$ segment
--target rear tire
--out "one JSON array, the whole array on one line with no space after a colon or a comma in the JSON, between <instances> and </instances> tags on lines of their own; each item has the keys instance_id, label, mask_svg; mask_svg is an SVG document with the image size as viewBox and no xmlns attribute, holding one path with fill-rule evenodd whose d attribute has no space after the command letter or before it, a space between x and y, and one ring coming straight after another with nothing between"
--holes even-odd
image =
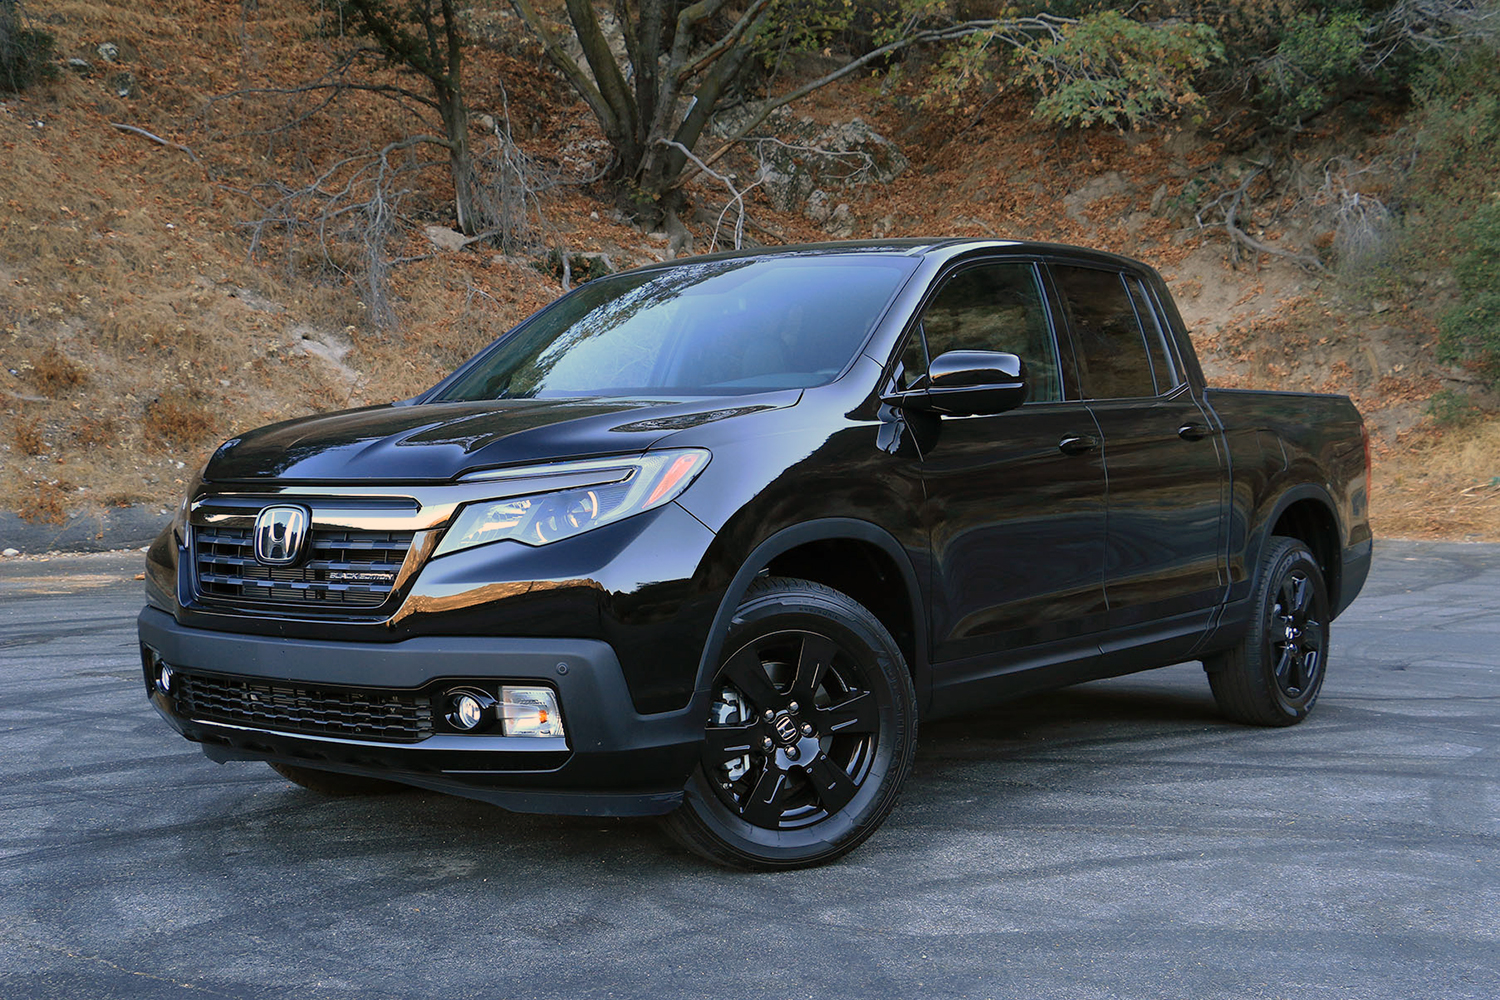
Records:
<instances>
[{"instance_id":1,"label":"rear tire","mask_svg":"<svg viewBox=\"0 0 1500 1000\"><path fill-rule=\"evenodd\" d=\"M687 849L719 864L745 869L774 870L808 867L831 861L860 845L888 816L911 769L916 747L917 719L914 687L899 647L876 617L847 595L810 581L785 578L757 579L736 611L713 685L713 706L706 721L702 757L686 788L685 803L663 821L668 833Z\"/></svg>"},{"instance_id":2,"label":"rear tire","mask_svg":"<svg viewBox=\"0 0 1500 1000\"><path fill-rule=\"evenodd\" d=\"M271 768L286 779L308 790L332 797L348 797L392 794L412 790L411 786L369 777L309 768L273 761L268 763Z\"/></svg>"},{"instance_id":3,"label":"rear tire","mask_svg":"<svg viewBox=\"0 0 1500 1000\"><path fill-rule=\"evenodd\" d=\"M1261 726L1288 726L1304 720L1315 704L1325 677L1329 632L1329 605L1323 573L1310 550L1300 540L1279 536L1270 537L1252 598L1253 618L1243 639L1232 649L1204 660L1214 698L1222 713L1234 721Z\"/></svg>"}]
</instances>

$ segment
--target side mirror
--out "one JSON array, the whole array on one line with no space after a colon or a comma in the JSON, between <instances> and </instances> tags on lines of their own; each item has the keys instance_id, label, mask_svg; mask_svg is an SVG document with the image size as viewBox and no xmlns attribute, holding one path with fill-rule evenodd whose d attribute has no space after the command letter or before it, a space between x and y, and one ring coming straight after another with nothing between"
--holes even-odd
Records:
<instances>
[{"instance_id":1,"label":"side mirror","mask_svg":"<svg viewBox=\"0 0 1500 1000\"><path fill-rule=\"evenodd\" d=\"M996 414L1015 408L1024 402L1027 392L1026 365L1017 355L1001 352L961 350L946 352L929 362L929 377L917 388L883 397L883 401L904 408L956 415Z\"/></svg>"}]
</instances>

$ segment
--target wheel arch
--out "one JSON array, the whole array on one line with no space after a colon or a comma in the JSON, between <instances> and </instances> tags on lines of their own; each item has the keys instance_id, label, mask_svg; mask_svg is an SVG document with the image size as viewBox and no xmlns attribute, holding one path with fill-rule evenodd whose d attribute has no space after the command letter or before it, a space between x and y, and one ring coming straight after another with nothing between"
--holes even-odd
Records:
<instances>
[{"instance_id":1,"label":"wheel arch","mask_svg":"<svg viewBox=\"0 0 1500 1000\"><path fill-rule=\"evenodd\" d=\"M890 631L908 662L919 704L924 706L931 686L928 677L926 620L917 573L906 551L892 535L876 524L852 518L823 518L783 528L757 545L745 559L727 587L712 624L699 663L695 693L705 692L715 673L734 613L757 576L763 573L807 579L839 590L866 607Z\"/></svg>"},{"instance_id":2,"label":"wheel arch","mask_svg":"<svg viewBox=\"0 0 1500 1000\"><path fill-rule=\"evenodd\" d=\"M1322 572L1330 601L1336 603L1342 583L1342 534L1334 502L1327 492L1315 485L1305 484L1289 490L1280 496L1262 522L1264 526L1252 566L1259 567L1266 548L1272 536L1291 537L1303 542L1311 551Z\"/></svg>"}]
</instances>

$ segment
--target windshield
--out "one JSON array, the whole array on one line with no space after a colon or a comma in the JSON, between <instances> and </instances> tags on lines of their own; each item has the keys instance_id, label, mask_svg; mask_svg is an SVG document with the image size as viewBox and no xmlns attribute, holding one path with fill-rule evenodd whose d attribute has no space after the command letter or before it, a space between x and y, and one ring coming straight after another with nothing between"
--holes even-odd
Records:
<instances>
[{"instance_id":1,"label":"windshield","mask_svg":"<svg viewBox=\"0 0 1500 1000\"><path fill-rule=\"evenodd\" d=\"M585 284L499 342L474 367L435 398L446 401L542 397L733 394L821 385L833 379L850 361L917 263L908 257L820 256L707 261L598 279Z\"/></svg>"}]
</instances>

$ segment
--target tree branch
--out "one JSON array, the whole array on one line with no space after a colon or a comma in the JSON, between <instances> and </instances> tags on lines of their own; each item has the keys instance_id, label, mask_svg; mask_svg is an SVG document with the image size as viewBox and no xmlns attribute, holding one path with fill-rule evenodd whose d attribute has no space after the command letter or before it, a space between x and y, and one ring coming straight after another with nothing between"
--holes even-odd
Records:
<instances>
[{"instance_id":1,"label":"tree branch","mask_svg":"<svg viewBox=\"0 0 1500 1000\"><path fill-rule=\"evenodd\" d=\"M110 126L119 130L139 135L159 145L178 150L187 154L193 162L200 162L198 158L190 148L184 145L169 141L155 134L138 127L118 122L109 122Z\"/></svg>"},{"instance_id":2,"label":"tree branch","mask_svg":"<svg viewBox=\"0 0 1500 1000\"><path fill-rule=\"evenodd\" d=\"M1323 264L1316 256L1298 253L1269 245L1249 236L1237 223L1240 207L1251 185L1264 171L1262 167L1256 167L1245 178L1237 188L1216 200L1210 208L1227 198L1228 203L1224 211L1223 225L1233 244L1242 245L1254 252L1277 256L1290 260L1309 270L1324 270ZM1204 227L1201 211L1196 216L1200 228Z\"/></svg>"},{"instance_id":3,"label":"tree branch","mask_svg":"<svg viewBox=\"0 0 1500 1000\"><path fill-rule=\"evenodd\" d=\"M714 171L683 144L672 140L659 140L660 144L675 148L698 166L700 172L706 172L722 183L730 194L730 199L719 214L711 240L717 245L719 229L731 206L737 206L737 218L734 229L734 248L739 249L742 243L746 214L744 196L751 190L763 183L766 178L764 169L760 170L754 183L742 190L737 188L730 178Z\"/></svg>"},{"instance_id":4,"label":"tree branch","mask_svg":"<svg viewBox=\"0 0 1500 1000\"><path fill-rule=\"evenodd\" d=\"M633 141L638 141L638 110L630 94L628 86L600 25L592 0L565 0L565 5L584 56L591 69L600 94L613 110L620 123L622 132Z\"/></svg>"},{"instance_id":5,"label":"tree branch","mask_svg":"<svg viewBox=\"0 0 1500 1000\"><path fill-rule=\"evenodd\" d=\"M728 137L720 147L702 160L703 166L711 165L723 156L737 143L766 121L772 112L842 78L883 57L916 44L960 39L997 26L1003 22L993 20L967 22L943 28L921 31L876 49L815 80L775 98L763 102L758 111L750 120Z\"/></svg>"},{"instance_id":6,"label":"tree branch","mask_svg":"<svg viewBox=\"0 0 1500 1000\"><path fill-rule=\"evenodd\" d=\"M729 49L737 44L771 0L754 0L731 28L715 43L698 55L691 57L691 61L677 70L676 76L679 84L684 83L703 68L718 59Z\"/></svg>"}]
</instances>

